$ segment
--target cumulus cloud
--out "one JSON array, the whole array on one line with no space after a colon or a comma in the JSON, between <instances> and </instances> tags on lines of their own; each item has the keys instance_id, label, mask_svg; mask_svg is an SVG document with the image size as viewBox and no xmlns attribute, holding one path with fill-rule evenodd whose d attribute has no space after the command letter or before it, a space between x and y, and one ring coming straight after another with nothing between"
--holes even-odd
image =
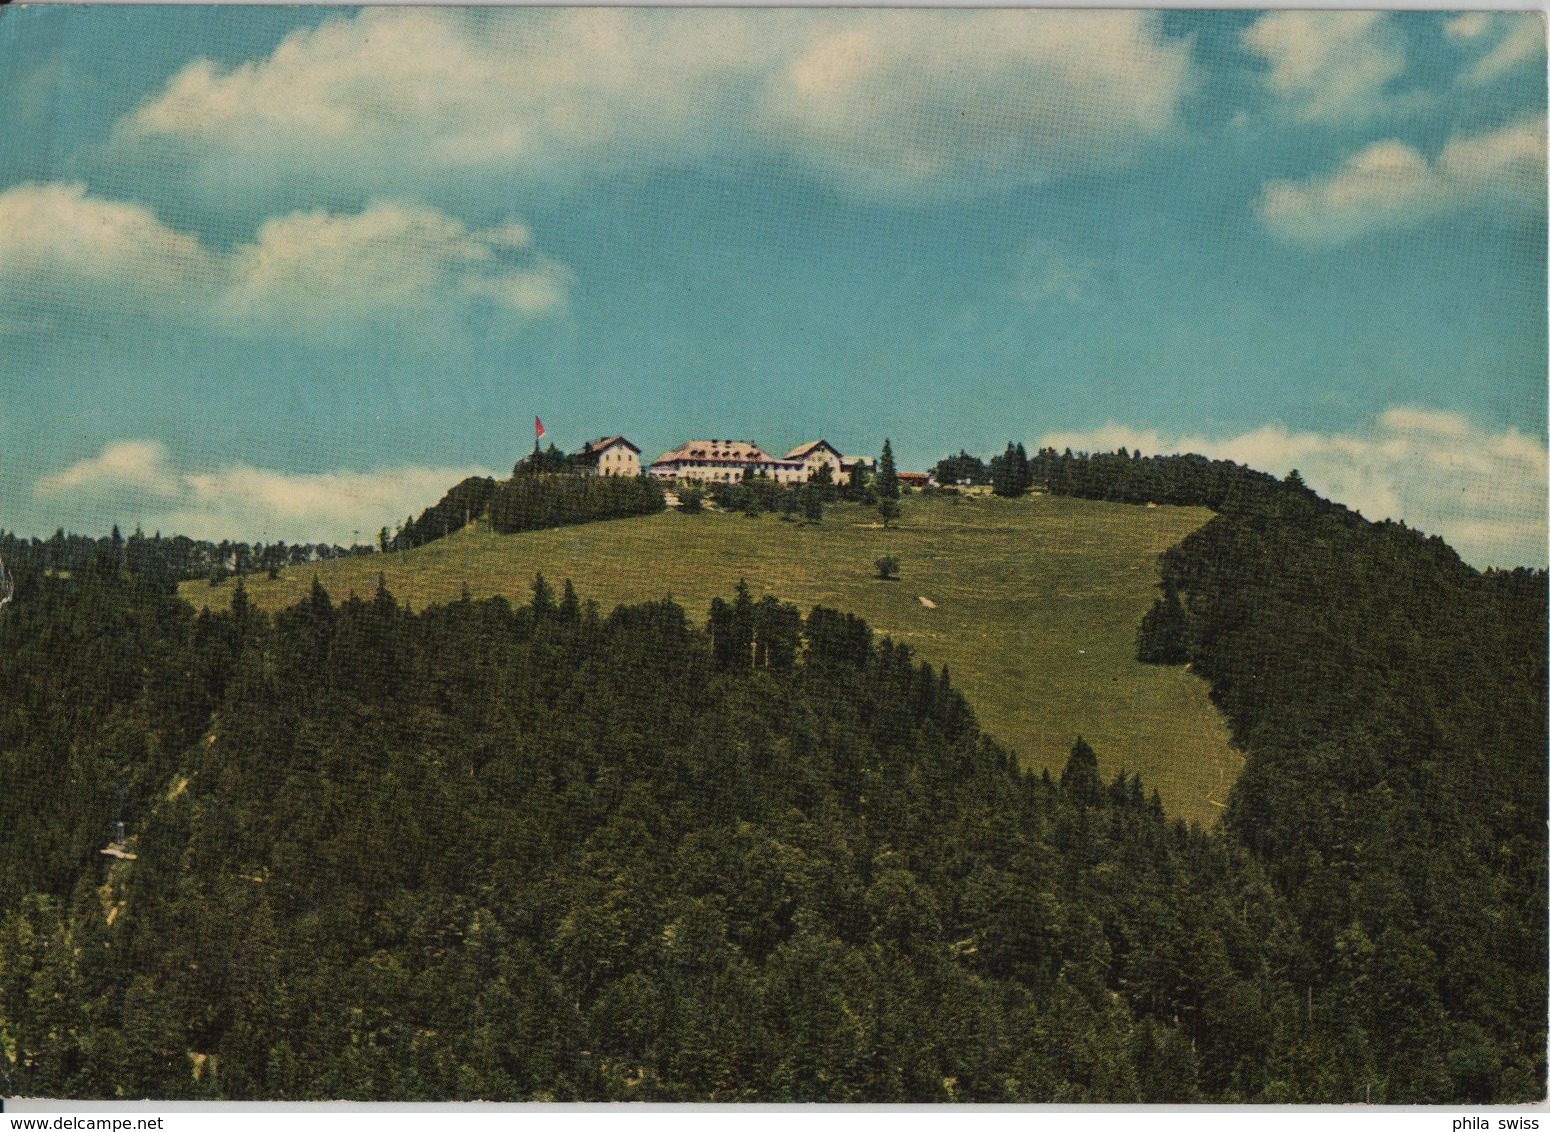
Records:
<instances>
[{"instance_id":1,"label":"cumulus cloud","mask_svg":"<svg viewBox=\"0 0 1550 1132\"><path fill-rule=\"evenodd\" d=\"M1375 11L1334 11L1288 10L1263 15L1242 34L1242 45L1269 64L1263 81L1290 117L1302 122L1346 122L1365 119L1390 108L1390 85L1403 74L1407 64L1403 43L1390 15Z\"/></svg>"},{"instance_id":2,"label":"cumulus cloud","mask_svg":"<svg viewBox=\"0 0 1550 1132\"><path fill-rule=\"evenodd\" d=\"M217 468L192 470L177 467L160 441L126 440L107 444L101 452L38 480L33 491L68 518L97 529L118 522L216 540L265 537L296 542L350 542L357 530L368 533L396 523L436 502L450 486L469 476L494 474L482 468L404 466L362 471L289 473L237 463Z\"/></svg>"},{"instance_id":3,"label":"cumulus cloud","mask_svg":"<svg viewBox=\"0 0 1550 1132\"><path fill-rule=\"evenodd\" d=\"M1452 19L1444 26L1448 37L1482 53L1459 76L1466 85L1477 86L1489 83L1544 55L1545 47L1544 14L1537 12L1494 13L1466 12Z\"/></svg>"},{"instance_id":4,"label":"cumulus cloud","mask_svg":"<svg viewBox=\"0 0 1550 1132\"><path fill-rule=\"evenodd\" d=\"M167 466L165 447L157 442L141 440L110 442L97 456L84 459L38 481L35 492L41 497L50 497L107 486L121 486L162 496L177 489L177 483Z\"/></svg>"},{"instance_id":5,"label":"cumulus cloud","mask_svg":"<svg viewBox=\"0 0 1550 1132\"><path fill-rule=\"evenodd\" d=\"M0 193L0 286L25 280L30 294L47 293L66 286L87 288L95 292L130 287L138 293L166 295L188 285L209 284L218 273L218 265L196 237L170 229L142 204L89 198L84 183L20 183Z\"/></svg>"},{"instance_id":6,"label":"cumulus cloud","mask_svg":"<svg viewBox=\"0 0 1550 1132\"><path fill-rule=\"evenodd\" d=\"M892 194L966 179L978 187L1034 182L1123 160L1145 139L1168 131L1192 77L1188 44L1161 38L1153 14L1134 11L1067 11L991 10L968 12L876 11L830 22L781 67L766 88L762 108L768 130L833 177L862 190Z\"/></svg>"},{"instance_id":7,"label":"cumulus cloud","mask_svg":"<svg viewBox=\"0 0 1550 1132\"><path fill-rule=\"evenodd\" d=\"M752 44L731 21L712 13L688 21L671 13L636 13L603 9L572 9L530 13L469 12L426 8L370 8L289 34L268 57L227 68L204 58L187 66L124 124L133 135L179 137L221 150L299 155L320 162L334 156L375 166L409 162L460 167L494 164L548 164L612 149L627 125L627 143L644 149L690 144L707 113L706 98L745 68Z\"/></svg>"},{"instance_id":8,"label":"cumulus cloud","mask_svg":"<svg viewBox=\"0 0 1550 1132\"><path fill-rule=\"evenodd\" d=\"M1238 462L1282 477L1295 468L1316 492L1354 508L1370 519L1397 519L1443 538L1475 566L1546 566L1550 496L1550 455L1544 442L1512 429L1494 433L1460 413L1400 405L1382 412L1366 431L1341 433L1297 432L1273 424L1228 438L1171 434L1114 424L1086 431L1049 433L1037 445L1079 451L1108 451L1123 446L1149 454L1190 452Z\"/></svg>"},{"instance_id":9,"label":"cumulus cloud","mask_svg":"<svg viewBox=\"0 0 1550 1132\"><path fill-rule=\"evenodd\" d=\"M344 181L378 185L485 170L529 178L573 174L596 165L723 163L752 148L778 151L857 191L957 193L1035 181L1126 159L1145 139L1167 131L1192 80L1190 45L1164 36L1155 15L1123 11L840 12L583 9L507 12L382 8L336 17L290 35L267 57L230 67L199 59L120 124L120 139L172 142L216 175L231 155L240 154L245 175L258 166L323 170Z\"/></svg>"},{"instance_id":10,"label":"cumulus cloud","mask_svg":"<svg viewBox=\"0 0 1550 1132\"><path fill-rule=\"evenodd\" d=\"M390 204L377 204L356 215L337 215L323 211L299 212L265 221L253 243L238 248L230 260L230 281L219 301L225 314L239 323L297 324L323 328L463 302L474 296L490 299L511 312L527 315L547 314L565 304L564 278L540 297L531 292L533 275L555 270L547 264L517 266L506 253L523 250L531 240L523 227L511 223L487 232L471 231L461 222L436 209Z\"/></svg>"},{"instance_id":11,"label":"cumulus cloud","mask_svg":"<svg viewBox=\"0 0 1550 1132\"><path fill-rule=\"evenodd\" d=\"M1460 208L1487 205L1523 205L1543 209L1546 153L1545 120L1542 116L1486 133L1452 137L1434 160L1398 140L1380 141L1357 153L1330 174L1302 181L1278 180L1265 184L1258 202L1259 215L1272 232L1285 239L1334 244L1374 230L1413 225Z\"/></svg>"},{"instance_id":12,"label":"cumulus cloud","mask_svg":"<svg viewBox=\"0 0 1550 1132\"><path fill-rule=\"evenodd\" d=\"M23 184L0 193L0 308L33 305L39 297L134 303L161 309L188 309L213 316L233 330L295 329L322 334L412 314L426 320L459 315L472 303L485 303L514 316L537 317L564 307L569 279L563 267L533 250L531 232L515 221L479 231L436 209L388 202L373 204L360 213L299 212L266 220L252 241L225 253L206 249L197 236L171 228L142 205L88 197L84 184Z\"/></svg>"}]
</instances>

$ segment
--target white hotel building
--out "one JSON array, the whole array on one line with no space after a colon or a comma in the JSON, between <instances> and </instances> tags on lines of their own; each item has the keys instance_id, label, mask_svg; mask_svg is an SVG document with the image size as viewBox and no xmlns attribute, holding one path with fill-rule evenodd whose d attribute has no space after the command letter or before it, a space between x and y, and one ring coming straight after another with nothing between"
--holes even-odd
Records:
<instances>
[{"instance_id":1,"label":"white hotel building","mask_svg":"<svg viewBox=\"0 0 1550 1132\"><path fill-rule=\"evenodd\" d=\"M649 475L666 481L718 482L738 482L749 469L780 484L807 483L825 464L829 467L832 480L836 485L848 483L856 467L870 465L870 458L846 458L832 445L821 439L798 446L781 459L775 458L751 441L706 439L689 441L660 457L651 465Z\"/></svg>"}]
</instances>

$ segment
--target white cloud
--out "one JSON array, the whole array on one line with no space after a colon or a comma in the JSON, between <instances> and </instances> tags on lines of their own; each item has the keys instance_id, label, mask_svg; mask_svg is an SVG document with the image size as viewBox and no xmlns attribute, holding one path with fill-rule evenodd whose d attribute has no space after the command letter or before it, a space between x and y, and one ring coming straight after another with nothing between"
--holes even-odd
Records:
<instances>
[{"instance_id":1,"label":"white cloud","mask_svg":"<svg viewBox=\"0 0 1550 1132\"><path fill-rule=\"evenodd\" d=\"M741 69L750 44L715 12L688 21L669 13L637 13L604 9L574 9L527 13L470 12L424 8L370 8L289 34L267 58L227 68L202 58L186 67L125 123L138 137L171 136L198 141L216 149L294 154L322 162L332 156L379 166L394 163L464 166L544 163L612 148L622 127L629 124L632 144L647 148L689 143L706 116L705 95Z\"/></svg>"},{"instance_id":2,"label":"white cloud","mask_svg":"<svg viewBox=\"0 0 1550 1132\"><path fill-rule=\"evenodd\" d=\"M476 278L469 282L469 293L486 297L519 314L537 317L554 312L566 305L572 276L570 270L557 262L545 260L527 269L503 276Z\"/></svg>"},{"instance_id":3,"label":"white cloud","mask_svg":"<svg viewBox=\"0 0 1550 1132\"><path fill-rule=\"evenodd\" d=\"M208 284L218 272L216 262L195 237L163 225L150 210L139 204L89 198L84 183L20 183L0 193L0 299L4 299L6 283L25 279L29 298L54 293L63 288L89 288L94 294L126 288L141 296L169 295L172 290Z\"/></svg>"},{"instance_id":4,"label":"white cloud","mask_svg":"<svg viewBox=\"0 0 1550 1132\"><path fill-rule=\"evenodd\" d=\"M320 329L411 313L431 314L436 308L474 296L491 299L509 311L525 315L547 314L565 304L565 275L554 266L528 264L518 267L507 253L524 248L531 237L521 225L508 224L487 232L471 231L459 221L435 209L387 203L374 205L356 215L337 215L322 211L301 212L265 221L253 243L237 249L231 260L230 282L220 300L223 312L239 324L296 324ZM555 279L540 301L532 301L534 275Z\"/></svg>"},{"instance_id":5,"label":"white cloud","mask_svg":"<svg viewBox=\"0 0 1550 1132\"><path fill-rule=\"evenodd\" d=\"M1546 150L1545 121L1542 117L1472 136L1454 136L1433 161L1405 143L1392 140L1375 143L1353 156L1331 174L1303 181L1275 180L1264 185L1258 204L1259 215L1273 233L1287 239L1329 244L1343 241L1369 231L1412 225L1460 208L1508 204L1544 208Z\"/></svg>"},{"instance_id":6,"label":"white cloud","mask_svg":"<svg viewBox=\"0 0 1550 1132\"><path fill-rule=\"evenodd\" d=\"M767 84L762 108L768 132L848 187L885 194L949 189L961 179L980 187L1032 183L1125 160L1147 138L1166 133L1192 77L1189 44L1162 38L1154 15L1136 11L1077 11L984 10L969 12L877 11L829 21Z\"/></svg>"},{"instance_id":7,"label":"white cloud","mask_svg":"<svg viewBox=\"0 0 1550 1132\"><path fill-rule=\"evenodd\" d=\"M1305 122L1346 122L1368 118L1392 107L1389 85L1402 75L1406 66L1404 46L1390 16L1382 12L1289 10L1263 15L1242 34L1243 45L1269 63L1264 82L1292 119Z\"/></svg>"},{"instance_id":8,"label":"white cloud","mask_svg":"<svg viewBox=\"0 0 1550 1132\"><path fill-rule=\"evenodd\" d=\"M266 537L272 540L349 542L357 529L366 536L385 525L390 527L437 501L454 484L471 475L493 475L487 469L405 466L361 472L289 473L238 464L200 471L177 468L162 443L146 439L109 443L100 453L38 480L34 494L90 526L103 527L112 522L212 539Z\"/></svg>"},{"instance_id":9,"label":"white cloud","mask_svg":"<svg viewBox=\"0 0 1550 1132\"><path fill-rule=\"evenodd\" d=\"M1445 31L1448 37L1468 41L1478 39L1490 28L1492 21L1490 12L1470 11L1461 14L1448 20L1445 25Z\"/></svg>"},{"instance_id":10,"label":"white cloud","mask_svg":"<svg viewBox=\"0 0 1550 1132\"><path fill-rule=\"evenodd\" d=\"M1524 64L1541 58L1545 49L1545 26L1543 14L1538 12L1489 13L1469 12L1450 20L1446 26L1448 35L1468 47L1483 47L1483 52L1460 76L1466 85L1485 85L1511 72Z\"/></svg>"},{"instance_id":11,"label":"white cloud","mask_svg":"<svg viewBox=\"0 0 1550 1132\"><path fill-rule=\"evenodd\" d=\"M594 166L724 164L752 148L782 152L857 191L956 193L1027 182L1123 160L1145 139L1167 131L1193 78L1189 43L1165 38L1154 15L1123 11L842 12L584 9L509 12L381 8L338 17L290 35L268 57L229 68L203 59L187 66L119 126L121 141L166 140L187 151L214 177L224 169L319 172L373 189L483 171L513 176L573 176Z\"/></svg>"},{"instance_id":12,"label":"white cloud","mask_svg":"<svg viewBox=\"0 0 1550 1132\"><path fill-rule=\"evenodd\" d=\"M81 184L24 184L0 193L0 310L34 304L41 297L183 309L214 317L234 331L298 329L310 334L326 334L413 314L424 323L465 313L469 303L484 302L517 317L551 314L565 305L569 276L563 267L533 250L530 230L515 220L481 232L434 208L383 202L356 213L298 212L265 221L253 241L224 254L207 249L196 236L170 228L140 204L94 199Z\"/></svg>"},{"instance_id":13,"label":"white cloud","mask_svg":"<svg viewBox=\"0 0 1550 1132\"><path fill-rule=\"evenodd\" d=\"M1475 566L1546 565L1550 498L1550 454L1545 443L1513 429L1492 433L1460 413L1397 405L1380 414L1368 430L1345 433L1295 432L1275 424L1230 437L1177 435L1113 424L1092 430L1046 434L1037 446L1078 451L1110 451L1122 446L1149 454L1189 452L1238 462L1283 477L1295 467L1313 489L1374 519L1395 518L1443 538Z\"/></svg>"},{"instance_id":14,"label":"white cloud","mask_svg":"<svg viewBox=\"0 0 1550 1132\"><path fill-rule=\"evenodd\" d=\"M51 497L83 490L92 490L105 485L145 492L159 496L176 490L177 482L167 467L165 446L153 441L131 440L109 443L98 456L84 459L38 481L35 492L41 497Z\"/></svg>"}]
</instances>

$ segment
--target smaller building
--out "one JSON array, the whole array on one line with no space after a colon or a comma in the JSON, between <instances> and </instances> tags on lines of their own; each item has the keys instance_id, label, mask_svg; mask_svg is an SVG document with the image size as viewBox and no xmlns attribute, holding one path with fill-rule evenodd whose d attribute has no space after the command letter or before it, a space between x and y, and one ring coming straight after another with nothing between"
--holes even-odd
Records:
<instances>
[{"instance_id":1,"label":"smaller building","mask_svg":"<svg viewBox=\"0 0 1550 1132\"><path fill-rule=\"evenodd\" d=\"M799 464L803 470L800 482L811 482L819 472L820 468L825 465L829 466L831 482L837 485L848 484L857 466L870 467L871 458L863 457L847 458L834 446L823 438L797 446L787 454L786 461Z\"/></svg>"},{"instance_id":2,"label":"smaller building","mask_svg":"<svg viewBox=\"0 0 1550 1132\"><path fill-rule=\"evenodd\" d=\"M935 486L935 481L932 474L923 472L898 472L897 476L900 484L912 488L918 489Z\"/></svg>"},{"instance_id":3,"label":"smaller building","mask_svg":"<svg viewBox=\"0 0 1550 1132\"><path fill-rule=\"evenodd\" d=\"M603 437L587 442L574 457L576 466L585 473L606 476L638 476L642 475L641 449L621 435Z\"/></svg>"}]
</instances>

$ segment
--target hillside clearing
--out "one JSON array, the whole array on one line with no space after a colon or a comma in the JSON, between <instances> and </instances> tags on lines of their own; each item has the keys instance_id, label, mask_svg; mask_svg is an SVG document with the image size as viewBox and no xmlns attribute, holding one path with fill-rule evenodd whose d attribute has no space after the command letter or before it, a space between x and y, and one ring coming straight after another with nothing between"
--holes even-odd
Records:
<instances>
[{"instance_id":1,"label":"hillside clearing","mask_svg":"<svg viewBox=\"0 0 1550 1132\"><path fill-rule=\"evenodd\" d=\"M252 601L263 609L283 608L305 595L315 575L336 599L373 594L380 571L398 599L418 609L469 594L527 601L534 574L541 572L559 589L568 577L582 598L607 608L669 595L702 621L712 597L726 596L745 577L756 598L767 592L807 610L817 603L855 613L936 665L947 665L986 729L1033 767L1059 772L1078 733L1094 746L1106 777L1122 769L1141 772L1148 788L1159 789L1171 813L1214 824L1241 764L1203 681L1185 669L1143 665L1135 660L1135 630L1156 594L1158 555L1207 521L1211 513L1199 508L1147 508L1046 496L1021 499L907 497L900 525L884 531L867 510L848 505L832 506L818 526L728 513L664 514L506 536L475 526L411 552L319 563L245 581ZM195 606L227 607L234 586L189 582L180 591ZM883 553L899 557L904 588L878 580L873 562Z\"/></svg>"}]
</instances>

